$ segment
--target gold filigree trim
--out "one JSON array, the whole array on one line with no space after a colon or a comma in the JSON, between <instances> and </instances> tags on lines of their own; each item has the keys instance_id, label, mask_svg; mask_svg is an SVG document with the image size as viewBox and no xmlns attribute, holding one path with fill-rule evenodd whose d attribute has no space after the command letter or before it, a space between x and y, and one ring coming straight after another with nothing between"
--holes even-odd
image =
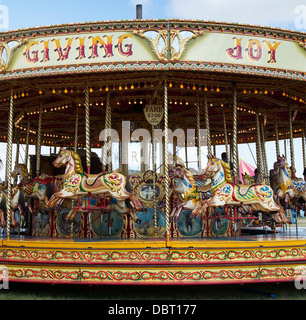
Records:
<instances>
[{"instance_id":1,"label":"gold filigree trim","mask_svg":"<svg viewBox=\"0 0 306 320\"><path fill-rule=\"evenodd\" d=\"M13 59L16 50L29 41L26 39L22 40L13 40L6 42L0 42L0 73L5 73L8 69ZM16 45L12 46L9 45L12 43L16 41Z\"/></svg>"},{"instance_id":2,"label":"gold filigree trim","mask_svg":"<svg viewBox=\"0 0 306 320\"><path fill-rule=\"evenodd\" d=\"M204 35L204 31L178 30L161 30L157 31L147 30L135 30L133 33L138 36L147 40L153 52L160 62L175 62L179 61L186 49L190 41L191 40ZM183 36L184 33L190 33L190 36ZM154 37L151 36L154 34Z\"/></svg>"}]
</instances>

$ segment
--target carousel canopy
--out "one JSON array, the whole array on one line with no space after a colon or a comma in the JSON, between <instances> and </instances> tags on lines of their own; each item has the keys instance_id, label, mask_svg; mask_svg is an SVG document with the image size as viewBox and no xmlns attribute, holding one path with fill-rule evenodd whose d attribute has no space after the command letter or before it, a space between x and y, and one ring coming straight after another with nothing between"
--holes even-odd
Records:
<instances>
[{"instance_id":1,"label":"carousel canopy","mask_svg":"<svg viewBox=\"0 0 306 320\"><path fill-rule=\"evenodd\" d=\"M229 142L233 131L232 107L233 103L233 87L237 90L238 120L238 143L256 142L256 112L260 115L264 124L267 140L275 140L276 131L273 124L277 123L279 139L289 138L288 105L292 111L294 137L300 137L305 126L306 110L305 106L306 50L305 33L256 26L200 21L172 20L128 20L52 26L12 31L1 34L0 115L0 141L6 142L8 127L8 113L11 91L14 105L14 141L25 141L28 123L30 127L30 143L36 144L39 113L42 112L42 145L73 147L76 112L79 116L79 146L85 146L85 82L89 86L91 146L100 146L99 133L104 127L107 93L111 94L112 127L120 132L122 120L131 120L136 129L149 126L142 111L147 104L163 104L165 80L168 87L169 127L174 130L178 128L195 128L196 102L200 104L201 128L205 129L204 96L208 102L211 139L214 145L225 143L223 120L226 120Z\"/></svg>"}]
</instances>

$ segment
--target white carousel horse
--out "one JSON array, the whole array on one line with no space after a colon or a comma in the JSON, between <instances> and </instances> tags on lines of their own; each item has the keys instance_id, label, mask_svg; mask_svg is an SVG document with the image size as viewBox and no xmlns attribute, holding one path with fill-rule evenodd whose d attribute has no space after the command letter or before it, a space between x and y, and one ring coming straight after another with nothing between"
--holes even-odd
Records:
<instances>
[{"instance_id":1,"label":"white carousel horse","mask_svg":"<svg viewBox=\"0 0 306 320\"><path fill-rule=\"evenodd\" d=\"M278 161L274 163L274 169L270 170L270 179L272 183L275 194L278 199L285 199L285 203L287 207L290 203L290 199L294 199L303 198L304 201L306 201L306 182L302 179L291 178L291 171L287 162L286 161L284 156L279 156Z\"/></svg>"},{"instance_id":2,"label":"white carousel horse","mask_svg":"<svg viewBox=\"0 0 306 320\"><path fill-rule=\"evenodd\" d=\"M56 160L54 160L53 165L58 168L62 166L66 166L66 169L64 177L63 189L53 194L50 200L47 202L46 207L54 207L57 205L62 204L65 199L76 200L80 197L78 196L85 197L89 195L114 197L117 201L117 204L120 203L119 207L123 208L125 200L128 200L129 205L131 205L131 210L128 210L133 220L137 222L137 217L133 210L138 211L143 211L144 209L136 194L130 192L126 190L126 187L131 188L125 176L117 171L108 174L90 175L86 174L83 169L80 156L71 150L67 150L62 147L60 153ZM74 216L79 210L73 208L67 217L69 220L73 220Z\"/></svg>"},{"instance_id":3,"label":"white carousel horse","mask_svg":"<svg viewBox=\"0 0 306 320\"><path fill-rule=\"evenodd\" d=\"M192 213L194 215L198 215L204 212L209 207L217 207L227 205L232 205L237 206L248 205L252 207L252 209L270 213L274 215L276 219L279 223L291 223L286 216L283 208L275 203L274 196L272 188L264 184L246 185L241 185L233 184L231 178L229 165L221 160L214 157L209 157L207 166L204 170L204 176L212 180L211 199L207 200L201 200Z\"/></svg>"},{"instance_id":4,"label":"white carousel horse","mask_svg":"<svg viewBox=\"0 0 306 320\"><path fill-rule=\"evenodd\" d=\"M179 164L169 170L169 174L172 179L176 178L180 179L182 183L180 187L180 192L184 195L184 203L182 203L178 206L173 209L170 215L171 219L175 218L176 221L183 210L194 210L200 201L204 198L208 198L210 193L202 192L197 188L192 172L188 171L183 164ZM179 190L172 190L178 193ZM209 187L206 187L206 188L208 192Z\"/></svg>"},{"instance_id":5,"label":"white carousel horse","mask_svg":"<svg viewBox=\"0 0 306 320\"><path fill-rule=\"evenodd\" d=\"M21 177L21 181L18 186L24 191L26 197L32 198L36 198L43 202L47 203L50 198L54 192L54 189L57 189L62 184L62 180L61 176L55 177L47 176L45 174L39 177L35 178L31 180L28 177L28 172L26 164L20 164L16 163L14 170L12 173L12 178L16 178L19 174Z\"/></svg>"}]
</instances>

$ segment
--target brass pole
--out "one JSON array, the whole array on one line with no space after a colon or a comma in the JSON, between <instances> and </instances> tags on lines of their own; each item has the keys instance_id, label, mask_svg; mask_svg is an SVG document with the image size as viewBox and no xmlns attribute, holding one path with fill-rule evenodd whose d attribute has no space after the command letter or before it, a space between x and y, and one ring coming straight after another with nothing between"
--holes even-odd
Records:
<instances>
[{"instance_id":1,"label":"brass pole","mask_svg":"<svg viewBox=\"0 0 306 320\"><path fill-rule=\"evenodd\" d=\"M262 181L263 174L262 169L262 156L261 147L261 143L260 124L259 113L256 109L256 147L257 165L257 169L259 173L258 177L259 181Z\"/></svg>"},{"instance_id":2,"label":"brass pole","mask_svg":"<svg viewBox=\"0 0 306 320\"><path fill-rule=\"evenodd\" d=\"M275 138L276 154L276 161L280 155L279 137L278 126L277 121L276 114L275 112L274 115L274 124L275 134Z\"/></svg>"},{"instance_id":3,"label":"brass pole","mask_svg":"<svg viewBox=\"0 0 306 320\"><path fill-rule=\"evenodd\" d=\"M153 200L154 218L154 228L155 238L157 238L157 231L158 223L157 210L156 191L156 158L155 135L155 128L153 124L152 126L152 155L153 173Z\"/></svg>"},{"instance_id":4,"label":"brass pole","mask_svg":"<svg viewBox=\"0 0 306 320\"><path fill-rule=\"evenodd\" d=\"M237 91L236 86L237 85L233 84L233 134L232 138L233 144L233 170L234 182L236 183L239 177L239 171L238 152L237 133Z\"/></svg>"},{"instance_id":5,"label":"brass pole","mask_svg":"<svg viewBox=\"0 0 306 320\"><path fill-rule=\"evenodd\" d=\"M306 122L304 118L302 133L302 146L303 162L303 168L306 168L306 157L305 142L306 130L305 126Z\"/></svg>"},{"instance_id":6,"label":"brass pole","mask_svg":"<svg viewBox=\"0 0 306 320\"><path fill-rule=\"evenodd\" d=\"M37 134L37 142L36 159L36 175L39 176L41 167L41 135L42 119L43 110L42 112L42 106L41 104L39 111L38 129Z\"/></svg>"},{"instance_id":7,"label":"brass pole","mask_svg":"<svg viewBox=\"0 0 306 320\"><path fill-rule=\"evenodd\" d=\"M89 91L89 84L86 80L85 85L85 131L86 151L86 157L87 173L90 174L91 160L91 154L90 135L90 107L89 102L90 104Z\"/></svg>"},{"instance_id":8,"label":"brass pole","mask_svg":"<svg viewBox=\"0 0 306 320\"><path fill-rule=\"evenodd\" d=\"M260 122L261 136L261 144L262 160L263 178L264 178L266 183L268 182L268 169L266 153L265 142L266 144L265 136L264 119L262 118Z\"/></svg>"},{"instance_id":9,"label":"brass pole","mask_svg":"<svg viewBox=\"0 0 306 320\"><path fill-rule=\"evenodd\" d=\"M12 196L11 177L12 157L12 153L13 131L13 118L14 100L13 89L11 86L10 95L10 106L9 108L8 127L7 152L6 166L7 170L6 170L7 192L7 200L6 204L7 220L7 240L11 239L10 238L10 234L11 216L10 218L11 210L11 202Z\"/></svg>"},{"instance_id":10,"label":"brass pole","mask_svg":"<svg viewBox=\"0 0 306 320\"><path fill-rule=\"evenodd\" d=\"M165 191L166 213L166 230L167 246L170 245L170 222L169 218L170 214L170 188L169 165L169 156L168 147L169 143L168 130L168 92L167 81L165 78L164 89L164 119L165 141L164 154L165 172L165 176L166 180L165 187Z\"/></svg>"},{"instance_id":11,"label":"brass pole","mask_svg":"<svg viewBox=\"0 0 306 320\"><path fill-rule=\"evenodd\" d=\"M196 113L197 131L197 147L198 165L198 170L199 174L201 169L202 169L201 152L200 133L200 124L201 120L200 113L200 102L199 95L197 95L196 100Z\"/></svg>"},{"instance_id":12,"label":"brass pole","mask_svg":"<svg viewBox=\"0 0 306 320\"><path fill-rule=\"evenodd\" d=\"M16 129L16 150L15 163L18 163L19 165L19 161L20 147L20 138L19 131L20 130ZM18 180L18 176L16 176L14 180L14 185L16 185Z\"/></svg>"},{"instance_id":13,"label":"brass pole","mask_svg":"<svg viewBox=\"0 0 306 320\"><path fill-rule=\"evenodd\" d=\"M224 134L225 140L224 138L225 144L225 149L228 161L230 160L228 144L227 128L226 121L226 117L224 109L223 112L223 122L224 130Z\"/></svg>"},{"instance_id":14,"label":"brass pole","mask_svg":"<svg viewBox=\"0 0 306 320\"><path fill-rule=\"evenodd\" d=\"M79 118L78 109L76 109L75 120L75 132L74 147L74 152L77 153L78 149L78 134Z\"/></svg>"},{"instance_id":15,"label":"brass pole","mask_svg":"<svg viewBox=\"0 0 306 320\"><path fill-rule=\"evenodd\" d=\"M292 118L292 110L290 102L288 105L289 120L289 124L290 140L290 147L291 165L291 170L293 174L295 171L295 163L294 148L293 135Z\"/></svg>"},{"instance_id":16,"label":"brass pole","mask_svg":"<svg viewBox=\"0 0 306 320\"><path fill-rule=\"evenodd\" d=\"M204 94L204 108L205 120L205 124L207 132L207 148L208 156L211 157L212 155L211 139L210 130L209 116L208 105L207 96L208 95Z\"/></svg>"},{"instance_id":17,"label":"brass pole","mask_svg":"<svg viewBox=\"0 0 306 320\"><path fill-rule=\"evenodd\" d=\"M28 168L28 163L29 147L29 143L30 127L30 123L29 121L27 125L26 140L26 145L25 154L24 163Z\"/></svg>"}]
</instances>

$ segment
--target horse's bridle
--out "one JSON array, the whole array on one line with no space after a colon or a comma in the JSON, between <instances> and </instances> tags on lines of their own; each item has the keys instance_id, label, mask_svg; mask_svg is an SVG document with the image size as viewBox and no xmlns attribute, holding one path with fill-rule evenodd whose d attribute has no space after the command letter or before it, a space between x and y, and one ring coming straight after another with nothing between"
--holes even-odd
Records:
<instances>
[{"instance_id":1,"label":"horse's bridle","mask_svg":"<svg viewBox=\"0 0 306 320\"><path fill-rule=\"evenodd\" d=\"M218 172L218 167L219 167L217 163L209 170L207 170L208 172L209 173L205 172L204 175L206 178L211 178L212 175ZM216 161L218 161L217 159Z\"/></svg>"}]
</instances>

